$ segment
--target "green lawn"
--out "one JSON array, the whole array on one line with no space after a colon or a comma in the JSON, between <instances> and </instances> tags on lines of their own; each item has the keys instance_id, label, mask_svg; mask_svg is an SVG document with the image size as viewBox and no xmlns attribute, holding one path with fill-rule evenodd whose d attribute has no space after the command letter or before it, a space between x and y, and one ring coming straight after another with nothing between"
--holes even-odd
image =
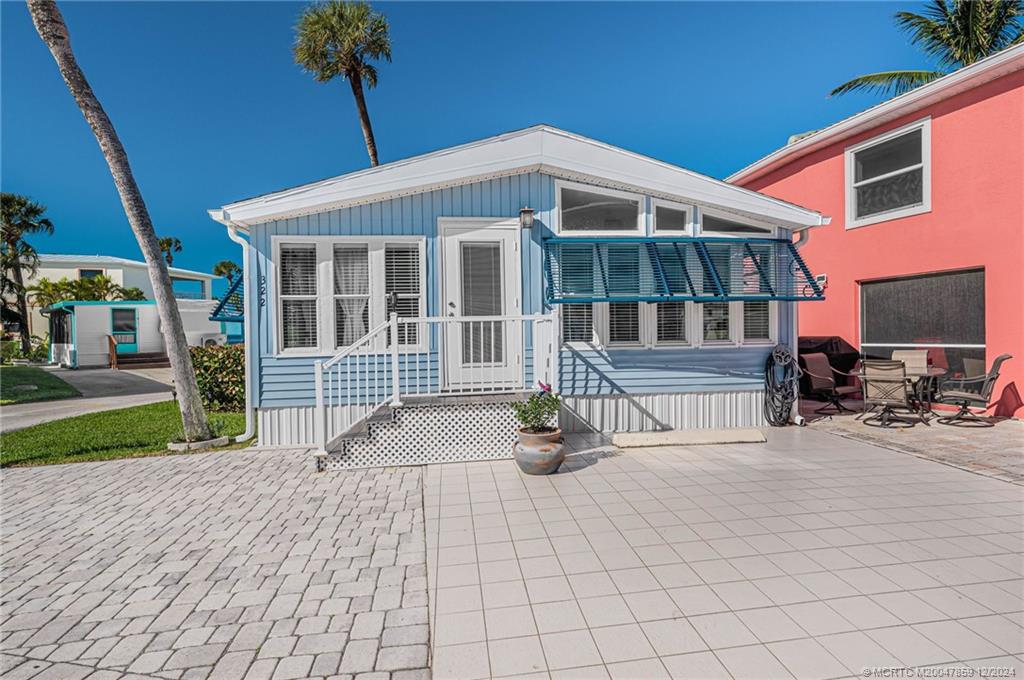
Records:
<instances>
[{"instance_id":1,"label":"green lawn","mask_svg":"<svg viewBox=\"0 0 1024 680\"><path fill-rule=\"evenodd\" d=\"M40 465L103 460L167 454L166 443L182 438L182 429L180 415L176 401L171 400L152 404L90 414L54 421L7 433L0 438L0 467ZM210 413L211 422L221 421L219 435L238 435L244 431L244 413Z\"/></svg>"},{"instance_id":2,"label":"green lawn","mask_svg":"<svg viewBox=\"0 0 1024 680\"><path fill-rule=\"evenodd\" d=\"M20 403L52 400L80 396L79 392L73 387L51 373L36 367L26 366L5 366L0 368L0 405L8 405ZM35 386L36 389L27 388L25 386Z\"/></svg>"}]
</instances>

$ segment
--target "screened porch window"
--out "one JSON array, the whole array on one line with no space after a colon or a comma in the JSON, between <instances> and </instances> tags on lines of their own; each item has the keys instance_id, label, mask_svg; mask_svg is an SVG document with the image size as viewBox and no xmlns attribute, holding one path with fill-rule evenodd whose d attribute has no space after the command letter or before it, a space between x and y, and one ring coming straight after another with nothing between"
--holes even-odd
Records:
<instances>
[{"instance_id":1,"label":"screened porch window","mask_svg":"<svg viewBox=\"0 0 1024 680\"><path fill-rule=\"evenodd\" d=\"M984 365L986 344L985 313L985 273L983 269L940 273L861 283L861 348L868 357L889 358L894 349L926 349L933 366L946 369L952 375L969 373Z\"/></svg>"},{"instance_id":2,"label":"screened porch window","mask_svg":"<svg viewBox=\"0 0 1024 680\"><path fill-rule=\"evenodd\" d=\"M928 211L930 199L930 122L926 120L853 147L846 152L847 174L847 226L857 226Z\"/></svg>"}]
</instances>

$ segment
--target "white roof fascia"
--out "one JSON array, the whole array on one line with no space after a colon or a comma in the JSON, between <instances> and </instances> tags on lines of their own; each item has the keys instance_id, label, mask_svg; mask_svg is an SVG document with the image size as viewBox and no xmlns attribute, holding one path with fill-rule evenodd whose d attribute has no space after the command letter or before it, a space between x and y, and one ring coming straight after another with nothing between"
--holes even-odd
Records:
<instances>
[{"instance_id":1,"label":"white roof fascia","mask_svg":"<svg viewBox=\"0 0 1024 680\"><path fill-rule=\"evenodd\" d=\"M149 269L145 262L131 260L115 256L89 255L39 254L40 266L51 266L58 267L62 265L103 265ZM168 267L169 273L188 278L212 280L220 277L211 274L173 267Z\"/></svg>"},{"instance_id":2,"label":"white roof fascia","mask_svg":"<svg viewBox=\"0 0 1024 680\"><path fill-rule=\"evenodd\" d=\"M219 222L243 227L274 220L317 212L491 178L540 170L562 175L588 178L598 183L613 183L765 219L796 229L826 224L828 220L816 212L647 157L547 126L538 126L323 181L234 203L210 212L212 218Z\"/></svg>"},{"instance_id":3,"label":"white roof fascia","mask_svg":"<svg viewBox=\"0 0 1024 680\"><path fill-rule=\"evenodd\" d=\"M779 168L786 162L790 162L820 149L910 114L961 93L977 87L1024 68L1024 44L1007 49L951 73L833 124L776 150L727 177L726 182L738 182L753 179Z\"/></svg>"}]
</instances>

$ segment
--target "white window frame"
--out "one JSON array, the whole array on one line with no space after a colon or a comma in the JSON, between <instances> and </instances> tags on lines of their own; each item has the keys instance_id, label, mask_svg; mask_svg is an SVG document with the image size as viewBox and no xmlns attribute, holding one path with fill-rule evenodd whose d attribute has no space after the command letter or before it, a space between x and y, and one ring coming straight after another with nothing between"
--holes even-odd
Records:
<instances>
[{"instance_id":1,"label":"white window frame","mask_svg":"<svg viewBox=\"0 0 1024 680\"><path fill-rule=\"evenodd\" d=\"M273 235L270 285L271 317L275 323L274 344L274 355L283 357L304 356L317 357L334 355L345 348L335 345L335 324L333 264L334 245L367 245L369 259L369 331L387 321L383 310L385 303L385 276L384 253L386 245L418 243L420 258L420 316L426 316L427 296L426 236L305 236ZM280 303L281 246L311 244L316 245L317 263L317 348L284 348L282 316L283 307ZM419 353L427 351L427 334L421 331L418 336L419 342L411 345L403 344L398 347L400 353ZM377 351L383 353L387 351L382 340Z\"/></svg>"},{"instance_id":2,"label":"white window frame","mask_svg":"<svg viewBox=\"0 0 1024 680\"><path fill-rule=\"evenodd\" d=\"M696 209L694 205L658 198L652 198L650 207L651 215L652 233L656 234L686 236L688 237L693 235L695 231L696 219ZM687 216L686 226L683 230L667 229L659 229L657 222L657 207L662 207L677 210L685 211Z\"/></svg>"},{"instance_id":3,"label":"white window frame","mask_svg":"<svg viewBox=\"0 0 1024 680\"><path fill-rule=\"evenodd\" d=\"M845 148L844 152L845 228L848 230L919 214L931 212L931 118L927 117ZM922 204L900 208L858 219L856 215L856 187L908 172L919 168L922 168ZM916 130L921 130L921 163L910 166L855 184L855 154Z\"/></svg>"},{"instance_id":4,"label":"white window frame","mask_svg":"<svg viewBox=\"0 0 1024 680\"><path fill-rule=\"evenodd\" d=\"M750 218L744 216L713 208L698 207L699 216L695 218L695 230L699 225L699 235L717 238L777 238L779 233L777 226L764 221ZM742 223L752 227L765 230L763 234L758 234L712 231L704 230L703 219L705 214L724 219Z\"/></svg>"},{"instance_id":5,"label":"white window frame","mask_svg":"<svg viewBox=\"0 0 1024 680\"><path fill-rule=\"evenodd\" d=\"M598 237L605 236L645 236L646 208L647 202L644 194L623 191L592 185L564 180L555 180L555 186L556 218L555 233L560 236ZM567 188L636 201L638 205L636 227L631 230L606 230L596 231L574 230L565 231L562 227L562 205L561 196L562 190Z\"/></svg>"}]
</instances>

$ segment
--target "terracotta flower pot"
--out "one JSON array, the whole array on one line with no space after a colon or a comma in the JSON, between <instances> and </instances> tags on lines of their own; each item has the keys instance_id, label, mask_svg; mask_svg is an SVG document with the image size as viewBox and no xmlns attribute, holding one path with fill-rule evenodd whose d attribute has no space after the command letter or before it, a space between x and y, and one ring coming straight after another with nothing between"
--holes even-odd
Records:
<instances>
[{"instance_id":1,"label":"terracotta flower pot","mask_svg":"<svg viewBox=\"0 0 1024 680\"><path fill-rule=\"evenodd\" d=\"M561 430L557 428L551 432L539 433L526 432L522 429L518 430L519 441L514 448L514 457L521 470L526 474L539 475L551 474L556 471L565 459L565 455Z\"/></svg>"}]
</instances>

